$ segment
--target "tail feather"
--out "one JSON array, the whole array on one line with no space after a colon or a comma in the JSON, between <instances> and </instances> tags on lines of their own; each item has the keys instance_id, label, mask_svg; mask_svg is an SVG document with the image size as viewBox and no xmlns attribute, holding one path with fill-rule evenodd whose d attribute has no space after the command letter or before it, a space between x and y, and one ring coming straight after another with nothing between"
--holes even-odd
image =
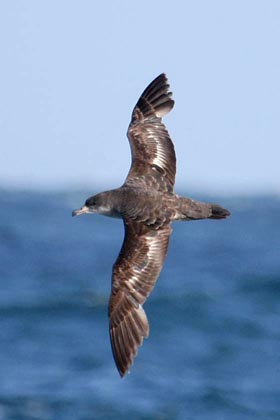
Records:
<instances>
[{"instance_id":1,"label":"tail feather","mask_svg":"<svg viewBox=\"0 0 280 420\"><path fill-rule=\"evenodd\" d=\"M213 219L223 219L230 216L230 212L226 209L217 204L207 203L201 202L187 198L183 197L179 197L178 203L178 207L176 215L174 219L177 220L186 220L186 221L190 220Z\"/></svg>"},{"instance_id":2,"label":"tail feather","mask_svg":"<svg viewBox=\"0 0 280 420\"><path fill-rule=\"evenodd\" d=\"M219 205L215 204L211 204L211 211L212 213L210 217L212 219L223 219L229 216L230 216L231 213L226 209L222 207Z\"/></svg>"}]
</instances>

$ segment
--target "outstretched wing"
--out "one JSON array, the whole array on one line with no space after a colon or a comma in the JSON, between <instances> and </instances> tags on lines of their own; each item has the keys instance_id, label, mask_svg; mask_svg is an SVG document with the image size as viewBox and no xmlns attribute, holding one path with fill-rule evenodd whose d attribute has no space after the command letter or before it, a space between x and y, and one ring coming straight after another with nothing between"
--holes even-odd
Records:
<instances>
[{"instance_id":1,"label":"outstretched wing","mask_svg":"<svg viewBox=\"0 0 280 420\"><path fill-rule=\"evenodd\" d=\"M161 74L145 89L138 101L133 111L131 122L128 129L128 136L130 144L132 156L132 164L126 181L135 176L148 175L152 174L156 179L159 187L163 189L172 190L175 182L176 166L176 158L173 144L167 130L162 122L162 117L170 111L174 107L174 102L171 98L172 94L169 90L169 85L165 74Z\"/></svg>"},{"instance_id":2,"label":"outstretched wing","mask_svg":"<svg viewBox=\"0 0 280 420\"><path fill-rule=\"evenodd\" d=\"M118 369L121 376L125 375L132 363L137 353L138 347L143 343L143 338L148 337L149 331L149 326L147 318L142 306L154 286L163 264L167 251L169 239L172 230L170 226L167 226L158 230L149 229L146 225L128 220L125 220L125 236L122 248L113 268L111 297L109 303L110 335L113 354Z\"/></svg>"}]
</instances>

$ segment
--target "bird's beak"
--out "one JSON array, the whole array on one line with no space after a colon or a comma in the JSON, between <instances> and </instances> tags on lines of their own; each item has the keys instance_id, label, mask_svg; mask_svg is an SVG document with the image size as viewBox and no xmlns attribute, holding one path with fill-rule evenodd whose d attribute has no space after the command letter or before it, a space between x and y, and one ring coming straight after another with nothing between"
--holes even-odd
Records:
<instances>
[{"instance_id":1,"label":"bird's beak","mask_svg":"<svg viewBox=\"0 0 280 420\"><path fill-rule=\"evenodd\" d=\"M89 212L89 207L87 206L83 206L82 208L75 210L72 212L72 216L75 216L87 213Z\"/></svg>"}]
</instances>

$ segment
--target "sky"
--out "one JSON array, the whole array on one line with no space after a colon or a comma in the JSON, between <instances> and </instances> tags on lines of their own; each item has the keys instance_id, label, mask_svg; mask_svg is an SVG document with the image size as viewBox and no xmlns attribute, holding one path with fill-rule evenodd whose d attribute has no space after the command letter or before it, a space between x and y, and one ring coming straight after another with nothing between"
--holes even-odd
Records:
<instances>
[{"instance_id":1,"label":"sky","mask_svg":"<svg viewBox=\"0 0 280 420\"><path fill-rule=\"evenodd\" d=\"M134 2L129 0L93 1L24 1L0 2L0 187L43 189L78 188L97 190L101 186L107 189L119 186L125 178L130 166L130 150L126 135L133 107L144 88L161 72L167 73L176 106L164 119L176 148L177 160L177 188L224 193L280 193L280 1L237 0L233 1L203 0L194 1L162 0Z\"/></svg>"}]
</instances>

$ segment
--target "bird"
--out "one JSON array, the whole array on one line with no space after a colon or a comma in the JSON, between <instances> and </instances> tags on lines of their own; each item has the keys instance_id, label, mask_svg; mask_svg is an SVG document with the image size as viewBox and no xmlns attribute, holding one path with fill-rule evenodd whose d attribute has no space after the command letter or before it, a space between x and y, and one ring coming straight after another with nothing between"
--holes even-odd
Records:
<instances>
[{"instance_id":1,"label":"bird","mask_svg":"<svg viewBox=\"0 0 280 420\"><path fill-rule=\"evenodd\" d=\"M99 214L122 219L124 224L124 240L119 254L113 266L112 275L111 292L108 309L110 338L113 356L120 376L124 377L131 367L144 338L149 336L149 323L143 305L154 287L163 265L165 259L172 230L171 225L173 221L189 221L203 219L224 219L230 215L229 211L218 204L206 203L180 196L174 192L176 168L176 157L173 143L165 126L162 121L163 117L172 110L174 103L167 77L163 72L151 82L141 95L133 110L127 133L130 145L132 162L126 179L121 187L93 195L86 200L84 206L72 212L73 217L87 213Z\"/></svg>"}]
</instances>

